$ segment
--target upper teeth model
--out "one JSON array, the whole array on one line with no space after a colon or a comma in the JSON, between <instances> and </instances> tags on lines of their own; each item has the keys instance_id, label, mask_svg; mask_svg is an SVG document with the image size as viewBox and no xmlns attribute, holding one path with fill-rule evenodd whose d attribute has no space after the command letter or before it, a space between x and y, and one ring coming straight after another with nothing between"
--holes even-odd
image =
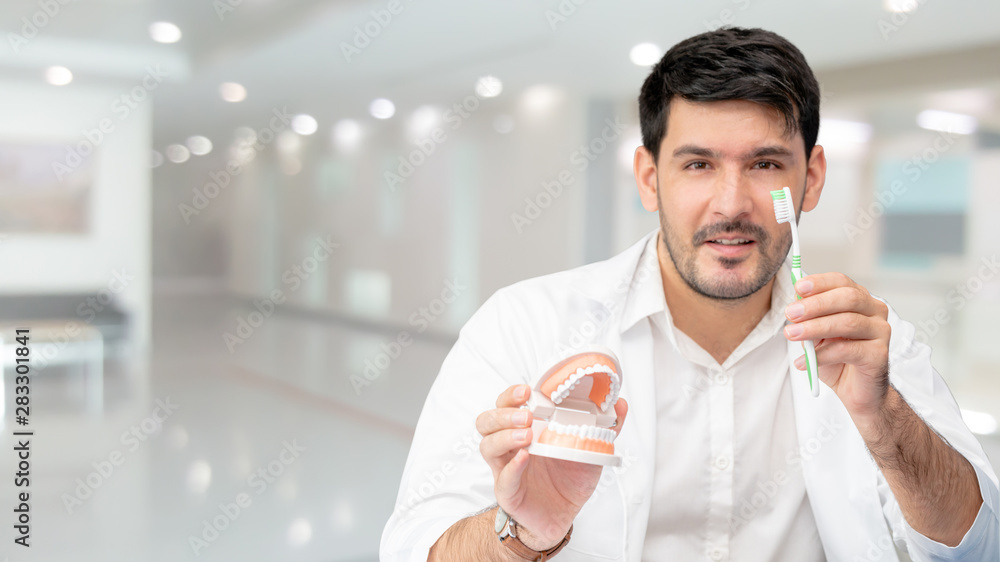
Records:
<instances>
[{"instance_id":1,"label":"upper teeth model","mask_svg":"<svg viewBox=\"0 0 1000 562\"><path fill-rule=\"evenodd\" d=\"M621 379L610 360L599 354L587 354L578 357L564 365L549 377L541 386L540 391L556 404L560 404L572 394L579 397L586 396L605 413L616 400L621 386Z\"/></svg>"}]
</instances>

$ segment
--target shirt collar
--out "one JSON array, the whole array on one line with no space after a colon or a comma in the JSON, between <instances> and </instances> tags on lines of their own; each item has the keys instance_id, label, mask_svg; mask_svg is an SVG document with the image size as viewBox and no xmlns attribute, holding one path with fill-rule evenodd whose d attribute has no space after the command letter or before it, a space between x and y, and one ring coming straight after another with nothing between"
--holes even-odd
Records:
<instances>
[{"instance_id":1,"label":"shirt collar","mask_svg":"<svg viewBox=\"0 0 1000 562\"><path fill-rule=\"evenodd\" d=\"M676 348L680 349L678 342L678 334L688 341L687 336L678 332L674 326L665 298L657 251L659 227L650 233L636 266L622 315L621 332L624 333L642 319L652 316L665 320L664 327L667 337ZM795 298L794 288L792 284L790 262L787 257L777 273L772 289L771 308L753 330L725 361L726 364L731 364L759 345L763 341L770 338L784 326L785 322L784 310Z\"/></svg>"}]
</instances>

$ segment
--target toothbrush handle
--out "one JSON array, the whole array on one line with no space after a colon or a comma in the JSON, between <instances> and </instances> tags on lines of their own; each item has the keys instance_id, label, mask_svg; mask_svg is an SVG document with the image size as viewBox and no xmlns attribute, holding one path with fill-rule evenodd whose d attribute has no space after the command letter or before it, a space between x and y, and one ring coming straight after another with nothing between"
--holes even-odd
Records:
<instances>
[{"instance_id":1,"label":"toothbrush handle","mask_svg":"<svg viewBox=\"0 0 1000 562\"><path fill-rule=\"evenodd\" d=\"M806 370L811 391L813 397L819 397L819 388L818 369L814 344L812 340L806 340L801 343L806 361ZM804 276L800 267L793 267L792 274L793 285ZM802 297L796 293L797 299L801 300Z\"/></svg>"}]
</instances>

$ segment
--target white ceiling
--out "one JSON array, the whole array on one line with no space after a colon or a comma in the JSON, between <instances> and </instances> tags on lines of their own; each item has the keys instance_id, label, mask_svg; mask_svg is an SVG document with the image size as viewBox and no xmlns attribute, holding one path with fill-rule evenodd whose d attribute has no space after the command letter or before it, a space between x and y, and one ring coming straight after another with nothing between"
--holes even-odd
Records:
<instances>
[{"instance_id":1,"label":"white ceiling","mask_svg":"<svg viewBox=\"0 0 1000 562\"><path fill-rule=\"evenodd\" d=\"M386 10L391 1L249 0L79 0L61 8L28 44L14 53L9 43L0 46L0 73L40 80L43 67L53 64L69 65L79 80L114 80L135 83L145 64L159 63L170 69L171 82L156 93L155 130L158 143L265 121L274 106L315 114L323 128L342 117L367 118L367 105L373 97L388 96L402 113L425 103L449 104L471 93L476 77L491 73L503 80L505 93L515 93L539 82L554 85L575 96L635 97L647 70L629 63L628 50L637 43L651 40L665 48L726 19L734 25L772 29L794 42L818 71L1000 43L1000 3L995 0L953 0L949 2L920 0L919 7L886 34L878 22L892 24L892 16L882 8L882 0L718 0L707 2L582 0L511 0L500 2L445 0L395 0L401 9L361 53L346 61L340 43L352 41L358 27L373 25L372 11ZM15 32L40 8L36 0L5 0L0 7L0 31ZM185 37L174 45L160 45L150 41L146 26L160 18L178 23ZM238 81L247 87L250 97L241 104L221 102L216 90L222 81ZM546 13L561 9L572 13L552 27ZM228 2L237 6L219 16L215 7ZM1000 78L1000 68L988 71Z\"/></svg>"}]
</instances>

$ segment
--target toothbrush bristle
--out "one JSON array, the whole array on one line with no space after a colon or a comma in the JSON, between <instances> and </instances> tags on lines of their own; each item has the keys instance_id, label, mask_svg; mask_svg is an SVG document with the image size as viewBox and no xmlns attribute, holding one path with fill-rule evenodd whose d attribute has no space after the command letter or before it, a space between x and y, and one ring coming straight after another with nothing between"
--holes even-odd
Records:
<instances>
[{"instance_id":1,"label":"toothbrush bristle","mask_svg":"<svg viewBox=\"0 0 1000 562\"><path fill-rule=\"evenodd\" d=\"M790 206L790 200L786 199L781 191L776 192L772 192L773 202L776 219L778 224L789 222L791 218L792 214L789 208ZM781 194L780 198L775 195L775 193Z\"/></svg>"}]
</instances>

